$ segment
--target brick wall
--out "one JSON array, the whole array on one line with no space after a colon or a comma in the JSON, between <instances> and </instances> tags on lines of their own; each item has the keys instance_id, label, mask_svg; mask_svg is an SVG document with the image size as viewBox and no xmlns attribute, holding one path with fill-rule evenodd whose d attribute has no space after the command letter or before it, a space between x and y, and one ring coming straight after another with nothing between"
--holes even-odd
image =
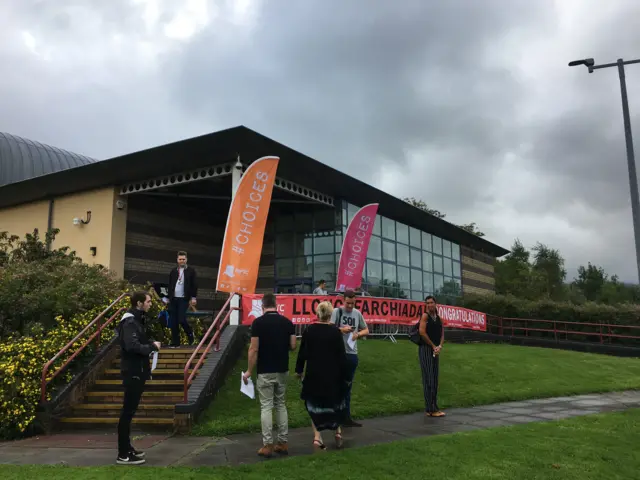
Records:
<instances>
[{"instance_id":1,"label":"brick wall","mask_svg":"<svg viewBox=\"0 0 640 480\"><path fill-rule=\"evenodd\" d=\"M226 294L216 293L215 289L221 249L229 206L228 203L216 203L217 208L212 208L203 202L170 200L159 197L149 197L132 195L129 199L125 256L125 278L135 283L157 282L168 283L169 272L175 265L177 251L184 250L188 252L188 264L197 270L199 281L198 308L204 310L218 309L226 298ZM261 260L257 291L263 293L273 290L274 268L274 250L273 239L268 228L265 237Z\"/></svg>"},{"instance_id":2,"label":"brick wall","mask_svg":"<svg viewBox=\"0 0 640 480\"><path fill-rule=\"evenodd\" d=\"M495 258L482 252L475 251L467 247L461 246L462 266L462 278L463 292L467 293L480 294L493 293L495 290L495 274L494 267L496 260Z\"/></svg>"}]
</instances>

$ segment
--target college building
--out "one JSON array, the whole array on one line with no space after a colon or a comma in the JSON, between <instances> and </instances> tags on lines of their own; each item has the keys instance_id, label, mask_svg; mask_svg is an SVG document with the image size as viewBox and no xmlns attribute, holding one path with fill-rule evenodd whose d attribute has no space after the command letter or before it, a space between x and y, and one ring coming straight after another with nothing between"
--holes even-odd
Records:
<instances>
[{"instance_id":1,"label":"college building","mask_svg":"<svg viewBox=\"0 0 640 480\"><path fill-rule=\"evenodd\" d=\"M363 276L363 290L371 295L422 300L428 294L455 296L464 293L493 293L495 259L507 254L507 250L247 128L241 126L105 160L94 159L12 135L0 133L0 230L22 237L36 228L43 234L52 227L60 230L52 247L68 246L87 263L101 264L133 283L166 283L178 250L188 251L188 263L197 269L199 280L199 308L210 309L227 294L215 294L219 258L234 182L251 162L269 154L280 158L261 258L257 292L310 293L319 279L326 279L329 290L333 289L344 230L359 207L372 203L380 203Z\"/></svg>"}]
</instances>

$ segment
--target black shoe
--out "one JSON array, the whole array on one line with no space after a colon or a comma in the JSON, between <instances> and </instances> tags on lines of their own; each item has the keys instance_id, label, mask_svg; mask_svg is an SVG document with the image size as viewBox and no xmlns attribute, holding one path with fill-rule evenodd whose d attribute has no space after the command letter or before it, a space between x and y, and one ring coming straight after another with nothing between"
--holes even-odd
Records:
<instances>
[{"instance_id":1,"label":"black shoe","mask_svg":"<svg viewBox=\"0 0 640 480\"><path fill-rule=\"evenodd\" d=\"M343 426L346 427L354 427L358 428L363 426L363 425L357 422L356 422L352 419L348 419Z\"/></svg>"},{"instance_id":2,"label":"black shoe","mask_svg":"<svg viewBox=\"0 0 640 480\"><path fill-rule=\"evenodd\" d=\"M138 465L145 464L146 460L137 456L132 453L122 456L118 455L116 464L120 465Z\"/></svg>"},{"instance_id":3,"label":"black shoe","mask_svg":"<svg viewBox=\"0 0 640 480\"><path fill-rule=\"evenodd\" d=\"M145 452L136 450L134 447L131 447L130 453L134 455L139 458L144 458L145 456Z\"/></svg>"}]
</instances>

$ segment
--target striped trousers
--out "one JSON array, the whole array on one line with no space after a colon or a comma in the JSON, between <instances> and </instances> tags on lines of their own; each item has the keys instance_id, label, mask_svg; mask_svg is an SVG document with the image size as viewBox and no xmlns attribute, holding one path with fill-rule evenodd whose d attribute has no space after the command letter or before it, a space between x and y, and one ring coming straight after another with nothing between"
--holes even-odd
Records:
<instances>
[{"instance_id":1,"label":"striped trousers","mask_svg":"<svg viewBox=\"0 0 640 480\"><path fill-rule=\"evenodd\" d=\"M432 413L439 411L437 403L438 382L439 370L439 356L434 357L432 348L428 345L420 345L418 349L419 358L422 375L423 392L425 403L425 412Z\"/></svg>"}]
</instances>

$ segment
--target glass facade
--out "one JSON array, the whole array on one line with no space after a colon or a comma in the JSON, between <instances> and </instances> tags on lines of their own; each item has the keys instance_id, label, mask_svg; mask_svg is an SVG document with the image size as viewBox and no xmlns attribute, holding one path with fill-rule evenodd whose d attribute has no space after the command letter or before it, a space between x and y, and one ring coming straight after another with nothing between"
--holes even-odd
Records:
<instances>
[{"instance_id":1,"label":"glass facade","mask_svg":"<svg viewBox=\"0 0 640 480\"><path fill-rule=\"evenodd\" d=\"M452 297L461 295L461 270L459 245L385 217L378 215L374 227L363 275L363 290L371 295L422 300L429 294ZM312 291L317 281L323 278L327 283L327 290L335 289L336 274L344 233L348 224L359 208L346 202L339 202L336 210L326 209L303 213L277 214L275 222L275 266L276 288L282 291L281 285L300 285L300 293Z\"/></svg>"}]
</instances>

